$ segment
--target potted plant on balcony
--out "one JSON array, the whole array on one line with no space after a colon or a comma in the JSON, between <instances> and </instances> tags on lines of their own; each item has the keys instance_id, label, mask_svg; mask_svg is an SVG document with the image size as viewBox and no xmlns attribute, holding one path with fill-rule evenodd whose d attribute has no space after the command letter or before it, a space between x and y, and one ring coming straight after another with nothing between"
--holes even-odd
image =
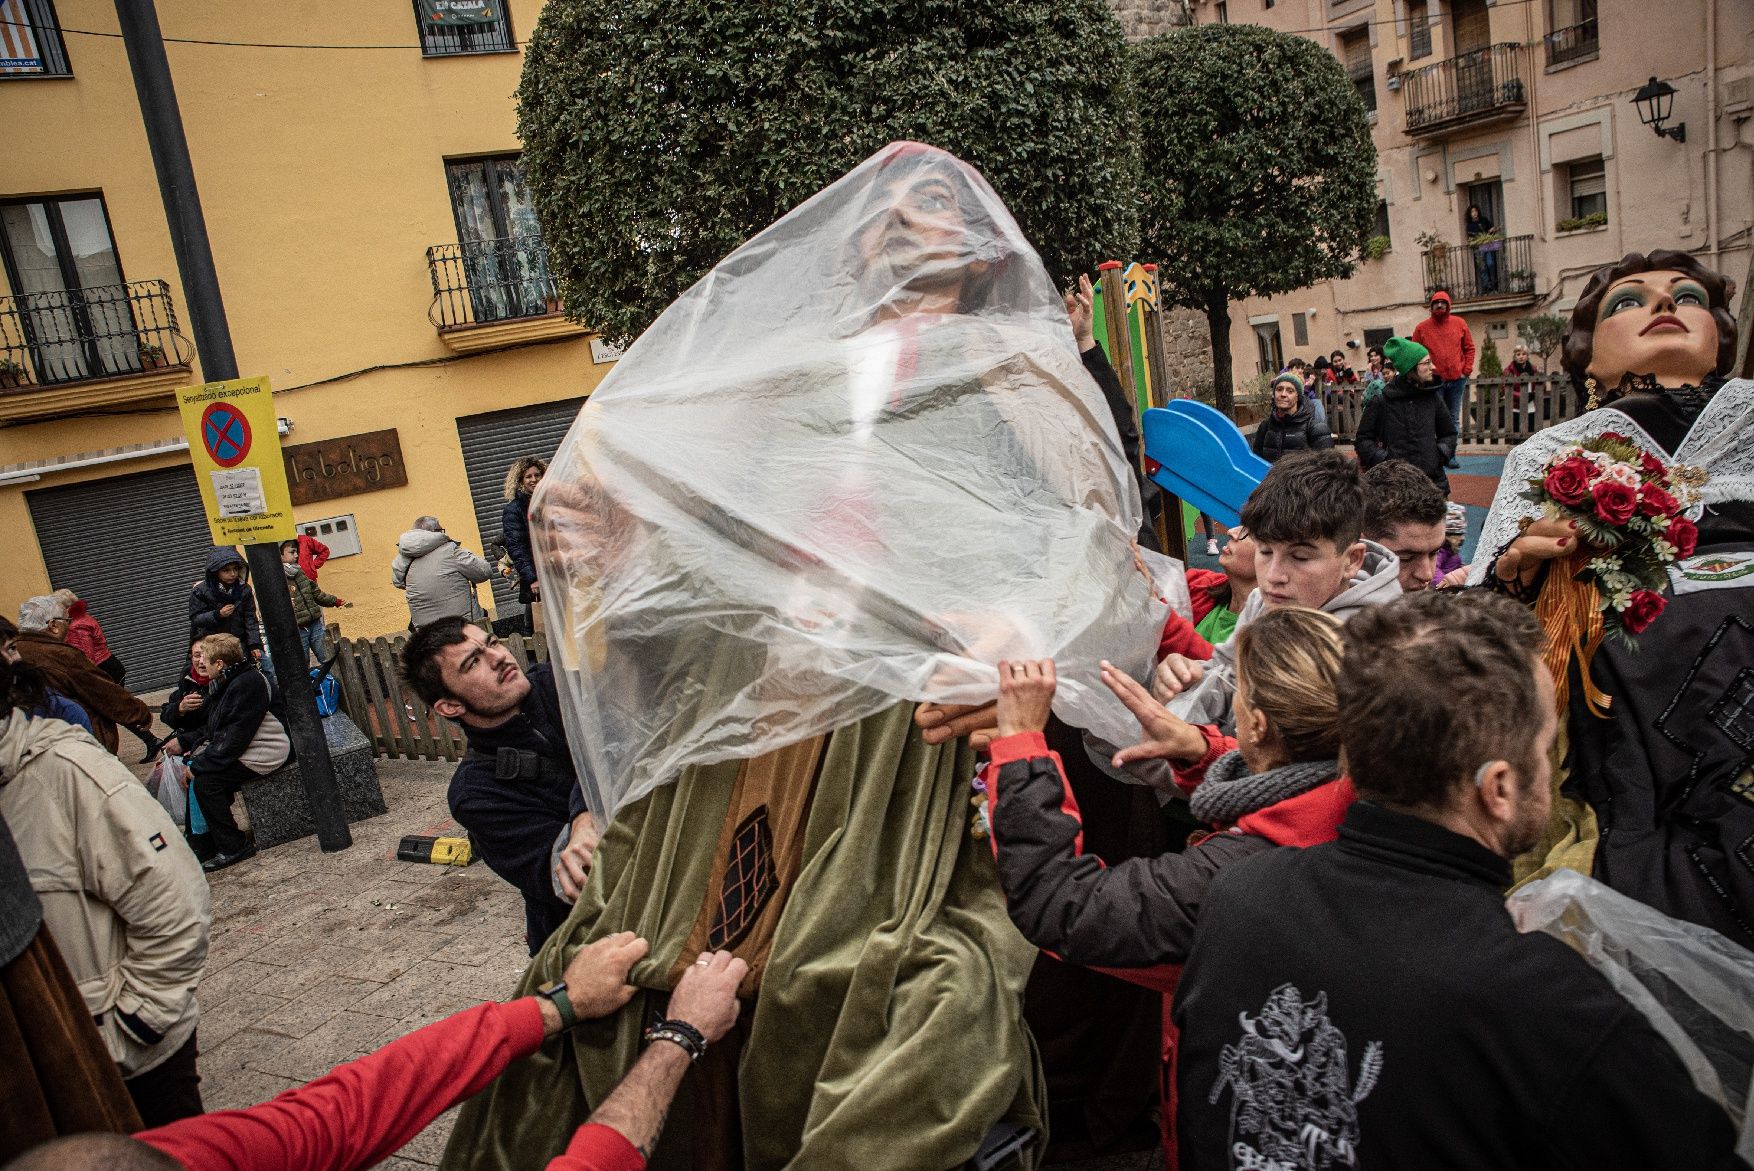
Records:
<instances>
[{"instance_id":1,"label":"potted plant on balcony","mask_svg":"<svg viewBox=\"0 0 1754 1171\"><path fill-rule=\"evenodd\" d=\"M1426 251L1432 264L1441 266L1447 258L1447 243L1434 233L1429 231L1423 231L1415 237L1416 243Z\"/></svg>"},{"instance_id":2,"label":"potted plant on balcony","mask_svg":"<svg viewBox=\"0 0 1754 1171\"><path fill-rule=\"evenodd\" d=\"M146 370L159 369L171 364L162 345L148 342L141 342L138 346L138 356L141 367Z\"/></svg>"},{"instance_id":3,"label":"potted plant on balcony","mask_svg":"<svg viewBox=\"0 0 1754 1171\"><path fill-rule=\"evenodd\" d=\"M29 381L27 372L21 364L11 358L0 356L0 389L11 389L24 385Z\"/></svg>"}]
</instances>

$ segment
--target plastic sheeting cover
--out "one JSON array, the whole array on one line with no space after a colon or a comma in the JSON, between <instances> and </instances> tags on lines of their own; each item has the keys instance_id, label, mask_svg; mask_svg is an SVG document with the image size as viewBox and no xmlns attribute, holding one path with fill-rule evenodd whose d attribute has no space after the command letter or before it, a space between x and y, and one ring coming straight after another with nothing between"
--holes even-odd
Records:
<instances>
[{"instance_id":1,"label":"plastic sheeting cover","mask_svg":"<svg viewBox=\"0 0 1754 1171\"><path fill-rule=\"evenodd\" d=\"M975 170L936 148L902 142L885 148L726 257L642 334L586 404L547 472L530 511L544 606L572 746L592 808L609 815L694 763L751 756L844 725L905 699L973 703L995 698L999 658L1054 656L1062 669L1056 711L1070 722L1130 743L1138 729L1096 678L1101 658L1143 677L1167 609L1132 546L1141 514L1138 492L1101 393L1081 366L1060 294L996 193Z\"/></svg>"},{"instance_id":2,"label":"plastic sheeting cover","mask_svg":"<svg viewBox=\"0 0 1754 1171\"><path fill-rule=\"evenodd\" d=\"M1575 871L1560 870L1513 893L1506 903L1520 932L1543 931L1568 944L1608 979L1676 1050L1699 1090L1723 1106L1738 1130L1737 1155L1754 1162L1754 965L1754 954L1710 929L1665 915Z\"/></svg>"}]
</instances>

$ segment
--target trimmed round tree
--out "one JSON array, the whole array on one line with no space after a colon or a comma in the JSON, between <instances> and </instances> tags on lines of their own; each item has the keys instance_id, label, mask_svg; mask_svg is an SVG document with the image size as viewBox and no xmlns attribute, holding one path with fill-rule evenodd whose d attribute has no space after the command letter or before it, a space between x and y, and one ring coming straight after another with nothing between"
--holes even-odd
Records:
<instances>
[{"instance_id":1,"label":"trimmed round tree","mask_svg":"<svg viewBox=\"0 0 1754 1171\"><path fill-rule=\"evenodd\" d=\"M1275 295L1351 274L1374 223L1376 154L1362 101L1335 56L1306 38L1250 25L1209 24L1162 34L1132 47L1141 136L1149 146L1140 210L1140 253L1159 262L1160 289L1166 301L1205 312L1213 350L1218 407L1228 413L1233 405L1229 302L1243 297Z\"/></svg>"},{"instance_id":2,"label":"trimmed round tree","mask_svg":"<svg viewBox=\"0 0 1754 1171\"><path fill-rule=\"evenodd\" d=\"M891 140L914 139L942 147L980 169L1007 203L1057 281L1065 282L1107 257L1130 255L1136 240L1138 149L1121 28L1101 0L859 0L782 0L760 4L700 4L685 0L549 0L534 31L517 97L529 185L568 312L615 342L627 342L725 254Z\"/></svg>"}]
</instances>

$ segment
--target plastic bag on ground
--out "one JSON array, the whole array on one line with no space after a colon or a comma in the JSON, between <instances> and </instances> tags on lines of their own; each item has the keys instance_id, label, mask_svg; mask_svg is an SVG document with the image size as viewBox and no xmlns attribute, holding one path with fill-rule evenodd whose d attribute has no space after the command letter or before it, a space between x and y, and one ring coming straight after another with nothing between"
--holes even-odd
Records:
<instances>
[{"instance_id":1,"label":"plastic bag on ground","mask_svg":"<svg viewBox=\"0 0 1754 1171\"><path fill-rule=\"evenodd\" d=\"M1670 917L1573 870L1562 870L1524 886L1508 897L1507 905L1520 932L1544 931L1574 948L1674 1046L1699 1090L1723 1106L1738 1130L1737 1155L1754 1162L1754 954L1706 927Z\"/></svg>"},{"instance_id":2,"label":"plastic bag on ground","mask_svg":"<svg viewBox=\"0 0 1754 1171\"><path fill-rule=\"evenodd\" d=\"M1101 392L1082 368L1059 292L999 198L976 171L938 149L904 142L886 148L737 249L669 308L618 362L572 426L532 503L531 528L571 743L592 808L609 814L694 763L750 756L844 725L900 701L987 702L996 696L998 659L1055 656L1062 681L1055 709L1066 721L1130 741L1137 727L1097 679L1102 658L1144 677L1167 610L1135 549L1139 495Z\"/></svg>"}]
</instances>

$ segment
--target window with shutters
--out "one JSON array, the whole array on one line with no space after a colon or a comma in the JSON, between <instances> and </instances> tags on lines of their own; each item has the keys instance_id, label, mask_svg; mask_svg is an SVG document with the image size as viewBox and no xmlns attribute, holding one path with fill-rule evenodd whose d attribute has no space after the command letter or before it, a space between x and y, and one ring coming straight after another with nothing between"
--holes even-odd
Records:
<instances>
[{"instance_id":1,"label":"window with shutters","mask_svg":"<svg viewBox=\"0 0 1754 1171\"><path fill-rule=\"evenodd\" d=\"M1375 220L1372 231L1373 236L1392 241L1390 227L1389 208L1386 200L1377 200Z\"/></svg>"},{"instance_id":2,"label":"window with shutters","mask_svg":"<svg viewBox=\"0 0 1754 1171\"><path fill-rule=\"evenodd\" d=\"M1597 157L1577 161L1567 164L1567 183L1569 198L1570 218L1579 220L1592 216L1600 216L1606 223L1607 209L1604 159Z\"/></svg>"},{"instance_id":3,"label":"window with shutters","mask_svg":"<svg viewBox=\"0 0 1754 1171\"><path fill-rule=\"evenodd\" d=\"M1226 0L1220 0L1216 5L1216 15L1217 23L1225 24L1229 24L1228 13L1228 5Z\"/></svg>"},{"instance_id":4,"label":"window with shutters","mask_svg":"<svg viewBox=\"0 0 1754 1171\"><path fill-rule=\"evenodd\" d=\"M1342 34L1340 39L1341 59L1367 111L1375 112L1377 105L1368 28L1360 28Z\"/></svg>"},{"instance_id":5,"label":"window with shutters","mask_svg":"<svg viewBox=\"0 0 1754 1171\"><path fill-rule=\"evenodd\" d=\"M1432 55L1432 42L1429 12L1423 1L1419 0L1418 4L1410 15L1410 31L1409 60L1416 60Z\"/></svg>"}]
</instances>

